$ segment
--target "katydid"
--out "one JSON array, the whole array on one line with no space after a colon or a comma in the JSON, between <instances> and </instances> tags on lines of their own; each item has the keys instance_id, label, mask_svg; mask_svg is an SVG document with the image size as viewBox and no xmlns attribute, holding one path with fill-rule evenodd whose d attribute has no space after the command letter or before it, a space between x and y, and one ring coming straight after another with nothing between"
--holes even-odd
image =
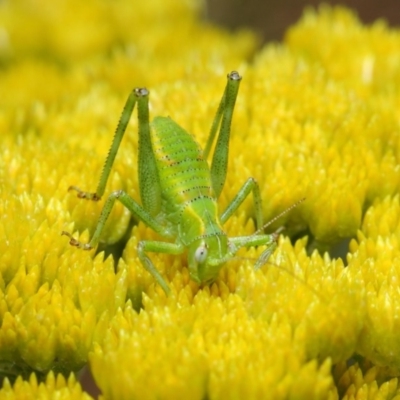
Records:
<instances>
[{"instance_id":1,"label":"katydid","mask_svg":"<svg viewBox=\"0 0 400 400\"><path fill-rule=\"evenodd\" d=\"M189 273L191 278L199 284L207 284L215 280L223 264L234 257L240 247L267 246L255 264L255 268L260 268L267 260L276 247L278 232L264 235L261 197L259 187L254 178L248 178L239 191L223 212L219 214L217 202L224 185L227 171L229 143L232 118L241 78L237 71L233 71L227 75L227 83L213 122L204 152L189 134L171 119L166 117L156 117L150 125L149 116L148 90L144 88L137 88L132 91L124 108L95 193L85 192L73 185L68 189L77 191L79 198L97 201L103 196L113 163L134 108L137 104L138 122L138 174L141 204L121 190L112 192L106 200L93 235L88 244L79 242L69 232L62 232L70 238L70 244L86 250L96 247L107 219L116 200L120 201L134 216L169 241L141 240L138 245L138 256L145 269L151 274L167 295L171 290L166 281L148 256L147 252L158 252L178 255L187 251ZM222 227L251 192L253 197L257 230L253 235L228 238ZM206 161L218 132L217 138L210 168Z\"/></svg>"}]
</instances>

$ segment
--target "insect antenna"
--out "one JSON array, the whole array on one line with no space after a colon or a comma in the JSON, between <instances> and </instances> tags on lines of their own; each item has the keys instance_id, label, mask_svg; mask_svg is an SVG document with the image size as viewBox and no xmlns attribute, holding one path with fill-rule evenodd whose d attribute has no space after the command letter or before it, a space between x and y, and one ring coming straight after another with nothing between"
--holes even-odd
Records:
<instances>
[{"instance_id":1,"label":"insect antenna","mask_svg":"<svg viewBox=\"0 0 400 400\"><path fill-rule=\"evenodd\" d=\"M301 284L321 301L322 303L327 304L327 302L323 297L321 293L319 292L312 286L303 279L298 276L293 272L287 268L284 267L275 263L268 261L267 260L266 264L286 273L291 276L294 280ZM252 257L234 256L231 260L253 261L253 262L257 261L257 259Z\"/></svg>"},{"instance_id":2,"label":"insect antenna","mask_svg":"<svg viewBox=\"0 0 400 400\"><path fill-rule=\"evenodd\" d=\"M302 203L306 198L304 197L293 204L284 210L276 216L270 220L261 227L257 229L254 233L250 235L250 237L255 236L259 234L264 232L265 229L283 216ZM282 226L275 231L275 234L282 232L285 228Z\"/></svg>"}]
</instances>

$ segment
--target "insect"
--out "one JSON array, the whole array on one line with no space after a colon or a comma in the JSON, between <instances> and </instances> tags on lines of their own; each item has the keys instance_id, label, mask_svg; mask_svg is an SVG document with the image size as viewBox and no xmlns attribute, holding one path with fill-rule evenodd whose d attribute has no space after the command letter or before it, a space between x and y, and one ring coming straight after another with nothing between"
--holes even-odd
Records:
<instances>
[{"instance_id":1,"label":"insect","mask_svg":"<svg viewBox=\"0 0 400 400\"><path fill-rule=\"evenodd\" d=\"M205 148L203 151L190 135L169 117L156 117L150 124L149 119L149 91L145 88L137 88L132 91L124 107L96 192L86 192L73 185L68 189L76 191L79 198L97 201L103 196L108 178L120 144L135 106L137 106L139 143L138 148L138 173L141 204L121 190L112 192L106 200L93 235L88 243L81 243L68 232L61 232L70 238L70 244L85 250L90 250L98 244L103 228L116 200L120 201L133 215L155 231L168 241L141 240L138 245L138 257L145 268L154 278L166 293L171 292L168 284L149 257L147 253L158 252L178 255L187 251L189 273L191 278L199 284L207 284L215 280L223 264L234 257L239 248L264 245L266 248L255 264L256 270L262 266L276 247L278 232L271 234L263 234L262 204L259 187L254 178L248 178L241 188L222 213L219 213L217 202L224 185L227 172L229 143L232 117L241 79L239 72L233 71L227 75L227 83L213 122ZM222 227L251 192L253 196L257 231L251 235L228 238ZM210 168L206 161L217 135L216 142Z\"/></svg>"}]
</instances>

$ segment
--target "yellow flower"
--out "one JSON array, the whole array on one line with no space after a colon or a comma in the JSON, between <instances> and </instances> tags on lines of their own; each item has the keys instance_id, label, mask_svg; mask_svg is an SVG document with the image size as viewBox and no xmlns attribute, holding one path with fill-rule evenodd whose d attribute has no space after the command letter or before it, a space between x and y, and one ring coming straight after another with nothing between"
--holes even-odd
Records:
<instances>
[{"instance_id":1,"label":"yellow flower","mask_svg":"<svg viewBox=\"0 0 400 400\"><path fill-rule=\"evenodd\" d=\"M0 389L0 398L6 400L18 400L23 399L28 400L45 399L76 400L89 400L93 398L84 392L72 373L66 380L60 373L56 377L52 371L46 377L44 382L39 382L34 374L31 374L29 380L24 381L19 377L13 385L10 384L7 378L6 378L2 389Z\"/></svg>"},{"instance_id":2,"label":"yellow flower","mask_svg":"<svg viewBox=\"0 0 400 400\"><path fill-rule=\"evenodd\" d=\"M400 372L400 343L397 332L400 328L400 295L398 289L398 284L400 272L400 248L399 244L400 224L400 212L399 195L392 199L388 197L382 201L377 200L365 215L362 230L359 234L357 240L353 240L351 244L351 255L349 255L349 270L352 278L362 280L366 291L366 307L367 315L357 348L357 352L378 365L387 367L392 369L391 374L397 376Z\"/></svg>"},{"instance_id":3,"label":"yellow flower","mask_svg":"<svg viewBox=\"0 0 400 400\"><path fill-rule=\"evenodd\" d=\"M269 398L286 398L295 393L301 398L334 398L333 382L330 376L330 364L328 360L320 367L316 361L307 362L302 346L293 335L290 324L276 316L269 320L249 314L244 301L238 295L229 294L224 298L215 295L211 289L198 293L192 304L183 292L178 298L170 298L162 307L156 295L155 300L145 299L144 311L138 314L128 306L123 313L117 314L106 337L103 348L98 347L91 357L92 369L105 398L126 399L138 397L145 399L162 398L186 398L201 399L207 396L214 398L262 398L268 393ZM114 377L111 381L108 376Z\"/></svg>"},{"instance_id":4,"label":"yellow flower","mask_svg":"<svg viewBox=\"0 0 400 400\"><path fill-rule=\"evenodd\" d=\"M78 254L70 248L60 235L65 217L65 213L59 201L53 198L46 204L42 196L33 194L3 194L0 203L2 219L2 239L0 243L2 258L1 268L2 283L1 287L0 316L2 322L0 332L0 360L11 363L21 368L28 366L38 371L47 371L52 368L65 372L79 369L87 360L87 355L95 338L103 335L106 320L125 302L126 286L124 282L126 273L122 270L116 275L111 258L104 262L101 254L93 260L89 254Z\"/></svg>"},{"instance_id":5,"label":"yellow flower","mask_svg":"<svg viewBox=\"0 0 400 400\"><path fill-rule=\"evenodd\" d=\"M361 400L374 398L375 399L384 398L397 399L400 394L400 389L398 383L398 378L388 379L386 382L382 383L382 377L387 377L387 373L384 368L368 365L368 363L363 363L361 366L356 363L347 367L346 363L338 363L334 369L334 375L337 382L338 390L341 396L341 399L348 400L356 398Z\"/></svg>"}]
</instances>

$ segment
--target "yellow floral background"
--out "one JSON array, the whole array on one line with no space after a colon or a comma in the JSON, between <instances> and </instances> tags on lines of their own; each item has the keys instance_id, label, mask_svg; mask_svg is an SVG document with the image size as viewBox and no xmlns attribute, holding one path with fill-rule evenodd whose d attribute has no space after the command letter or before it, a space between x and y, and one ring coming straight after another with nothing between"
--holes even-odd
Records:
<instances>
[{"instance_id":1,"label":"yellow floral background","mask_svg":"<svg viewBox=\"0 0 400 400\"><path fill-rule=\"evenodd\" d=\"M284 42L259 48L256 36L250 31L227 32L202 20L202 3L192 0L45 1L0 2L0 351L1 399L91 399L79 383L81 368L89 367L105 399L400 399L400 284L400 32L380 21L365 27L349 9L323 7L305 12L301 20L288 30ZM150 255L173 290L168 298L139 263L136 248L140 239L157 238L143 223L133 224L127 211L118 203L109 218L99 251L84 252L71 247L60 231L67 230L87 241L96 224L103 203L80 200L66 189L73 184L87 190L94 190L124 102L133 87L144 86L150 89L151 115L170 116L204 145L226 81L226 73L237 69L243 77L233 121L228 178L219 202L222 210L250 175L257 179L262 190L264 219L269 220L304 196L307 200L270 227L286 226L277 249L263 269L254 272L253 266L262 249L245 249L223 267L215 284L200 288L189 279L185 256ZM122 189L139 199L136 167L137 153L137 121L133 117L113 169L107 191ZM229 237L253 233L254 229L251 197L225 225ZM343 256L338 258L338 244Z\"/></svg>"}]
</instances>

